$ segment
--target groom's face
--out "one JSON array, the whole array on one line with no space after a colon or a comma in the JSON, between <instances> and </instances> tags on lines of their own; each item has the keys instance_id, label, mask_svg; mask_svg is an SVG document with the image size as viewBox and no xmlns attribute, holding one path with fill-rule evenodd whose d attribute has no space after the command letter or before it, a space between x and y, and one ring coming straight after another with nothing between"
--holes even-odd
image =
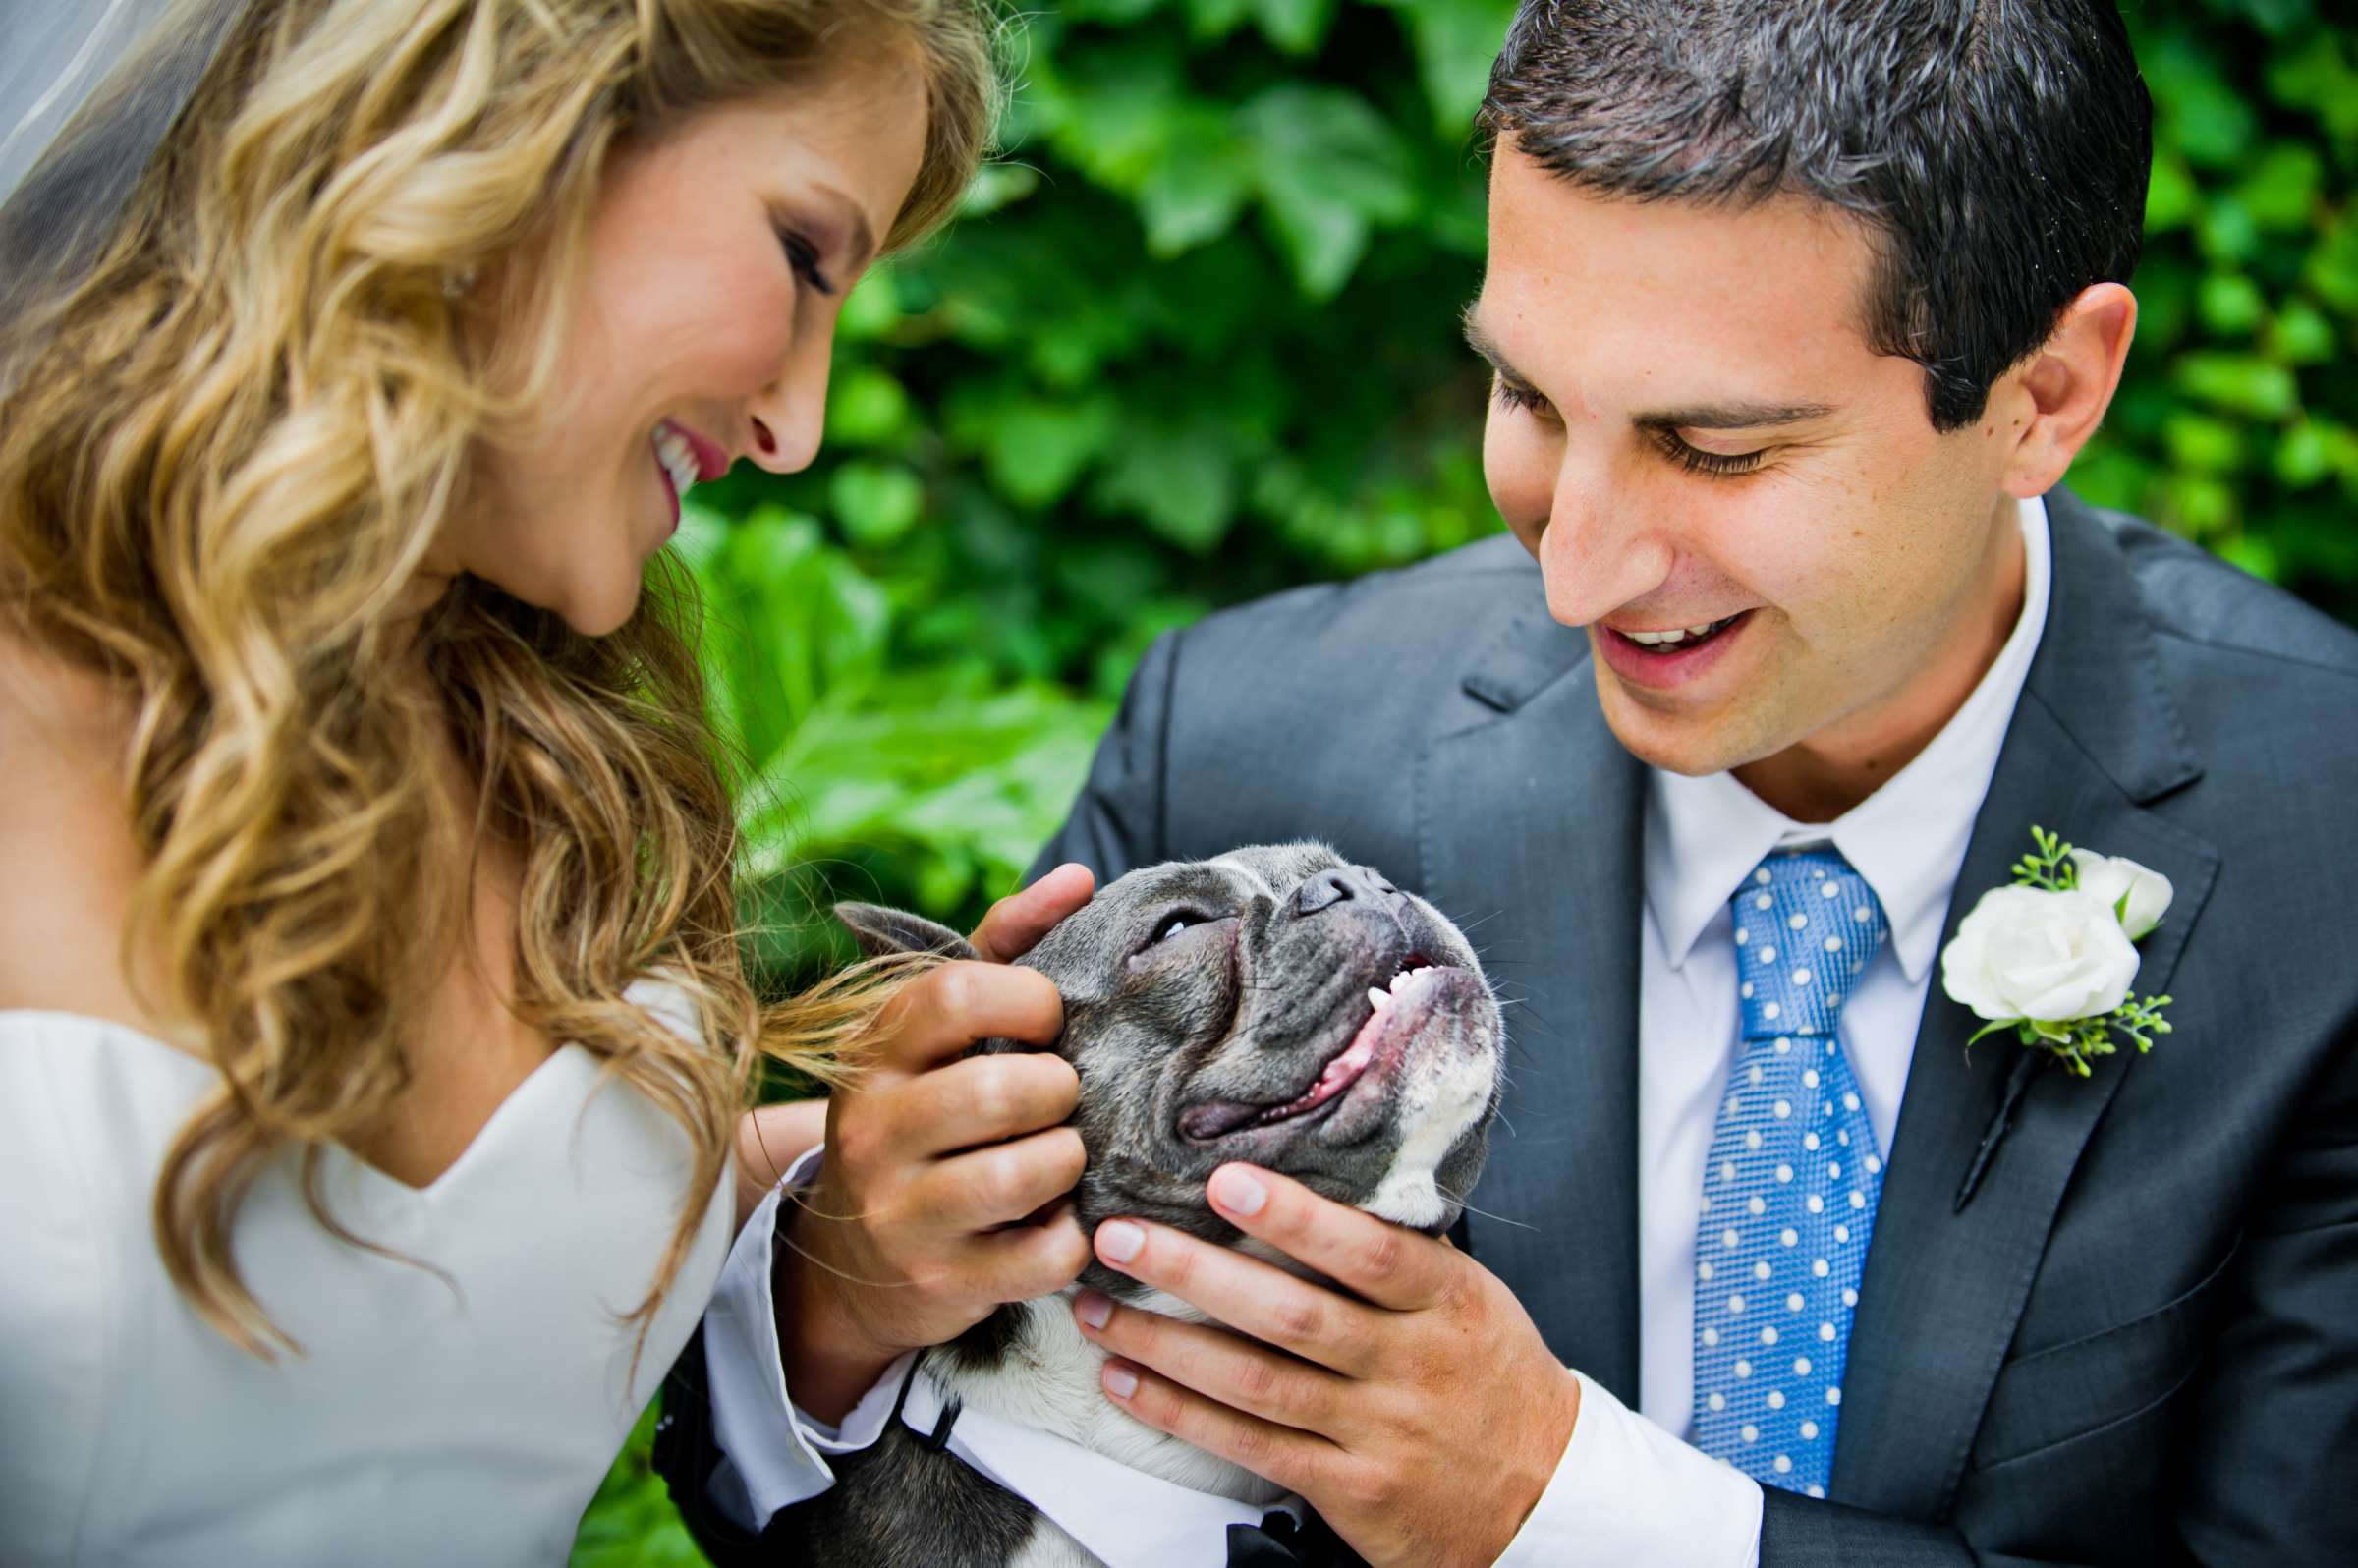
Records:
<instances>
[{"instance_id":1,"label":"groom's face","mask_svg":"<svg viewBox=\"0 0 2358 1568\"><path fill-rule=\"evenodd\" d=\"M1932 700L1962 641L1979 636L2007 578L2002 531L2015 515L2000 489L2012 425L2002 399L1977 423L1944 435L1930 424L1921 366L1870 349L1861 322L1875 252L1859 226L1823 206L1785 197L1746 209L1607 198L1579 191L1507 143L1499 145L1491 179L1488 265L1482 294L1468 315L1469 337L1499 372L1484 447L1488 487L1505 521L1541 563L1554 618L1589 631L1602 707L1621 742L1651 763L1693 774L1738 767L1852 726L1911 725L1902 709Z\"/></svg>"}]
</instances>

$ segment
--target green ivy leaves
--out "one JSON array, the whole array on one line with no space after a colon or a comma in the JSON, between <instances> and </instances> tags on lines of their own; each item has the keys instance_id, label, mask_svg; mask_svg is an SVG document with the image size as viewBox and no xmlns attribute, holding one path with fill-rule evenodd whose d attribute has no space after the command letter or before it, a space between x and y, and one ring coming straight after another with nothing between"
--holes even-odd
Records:
<instances>
[{"instance_id":1,"label":"green ivy leaves","mask_svg":"<svg viewBox=\"0 0 2358 1568\"><path fill-rule=\"evenodd\" d=\"M2344 518L2358 498L2358 385L2349 351L2358 340L2358 218L2350 199L2358 159L2358 59L2348 22L2330 22L2310 0L2174 0L2130 18L2157 111L2157 158L2148 200L2148 247L2134 286L2145 308L2121 397L2068 480L2090 498L2148 514L2260 573L2281 579L2350 615L2358 614L2358 575Z\"/></svg>"}]
</instances>

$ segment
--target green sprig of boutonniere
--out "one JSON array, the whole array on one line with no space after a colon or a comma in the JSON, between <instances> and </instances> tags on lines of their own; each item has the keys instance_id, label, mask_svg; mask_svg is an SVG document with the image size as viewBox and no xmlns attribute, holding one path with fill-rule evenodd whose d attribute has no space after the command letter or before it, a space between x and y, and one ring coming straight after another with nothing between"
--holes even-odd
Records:
<instances>
[{"instance_id":1,"label":"green sprig of boutonniere","mask_svg":"<svg viewBox=\"0 0 2358 1568\"><path fill-rule=\"evenodd\" d=\"M2136 997L2130 989L2140 964L2134 944L2158 926L2174 894L2169 879L2133 861L2077 848L2033 825L2034 849L2012 868L2014 883L1986 891L1940 956L1945 993L1988 1022L1967 1043L2011 1030L2024 1046L2049 1053L2082 1079L2092 1076L2091 1059L2116 1053L2115 1034L2144 1053L2172 1028L2162 1014L2171 997Z\"/></svg>"}]
</instances>

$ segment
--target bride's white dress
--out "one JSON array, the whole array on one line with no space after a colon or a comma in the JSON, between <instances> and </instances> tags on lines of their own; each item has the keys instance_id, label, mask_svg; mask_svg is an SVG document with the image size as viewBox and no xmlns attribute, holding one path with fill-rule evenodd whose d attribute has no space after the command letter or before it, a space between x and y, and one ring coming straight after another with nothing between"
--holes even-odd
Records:
<instances>
[{"instance_id":1,"label":"bride's white dress","mask_svg":"<svg viewBox=\"0 0 2358 1568\"><path fill-rule=\"evenodd\" d=\"M336 1149L322 1163L330 1209L357 1234L416 1262L355 1249L328 1236L305 1210L293 1157L273 1164L240 1209L234 1241L249 1288L308 1353L268 1365L230 1346L193 1315L165 1276L150 1229L150 1201L163 1151L216 1076L208 1065L120 1025L66 1014L0 1011L0 1563L270 1567L301 1564L502 1565L563 1562L584 1506L703 1308L731 1241L729 1183L714 1191L690 1257L648 1331L634 1380L629 1375L636 1329L623 1316L646 1297L680 1211L691 1153L676 1124L577 1046L561 1047L509 1096L455 1164L426 1188L412 1188Z\"/></svg>"}]
</instances>

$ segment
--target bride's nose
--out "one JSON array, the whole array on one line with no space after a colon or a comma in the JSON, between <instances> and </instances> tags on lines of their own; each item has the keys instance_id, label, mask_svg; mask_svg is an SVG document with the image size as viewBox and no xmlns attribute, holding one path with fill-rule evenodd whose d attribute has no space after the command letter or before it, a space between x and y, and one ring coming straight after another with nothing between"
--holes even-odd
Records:
<instances>
[{"instance_id":1,"label":"bride's nose","mask_svg":"<svg viewBox=\"0 0 2358 1568\"><path fill-rule=\"evenodd\" d=\"M748 403L747 416L749 429L742 445L754 462L772 473L789 474L804 470L814 460L822 438L833 331L831 320L824 331L800 332L776 378Z\"/></svg>"}]
</instances>

